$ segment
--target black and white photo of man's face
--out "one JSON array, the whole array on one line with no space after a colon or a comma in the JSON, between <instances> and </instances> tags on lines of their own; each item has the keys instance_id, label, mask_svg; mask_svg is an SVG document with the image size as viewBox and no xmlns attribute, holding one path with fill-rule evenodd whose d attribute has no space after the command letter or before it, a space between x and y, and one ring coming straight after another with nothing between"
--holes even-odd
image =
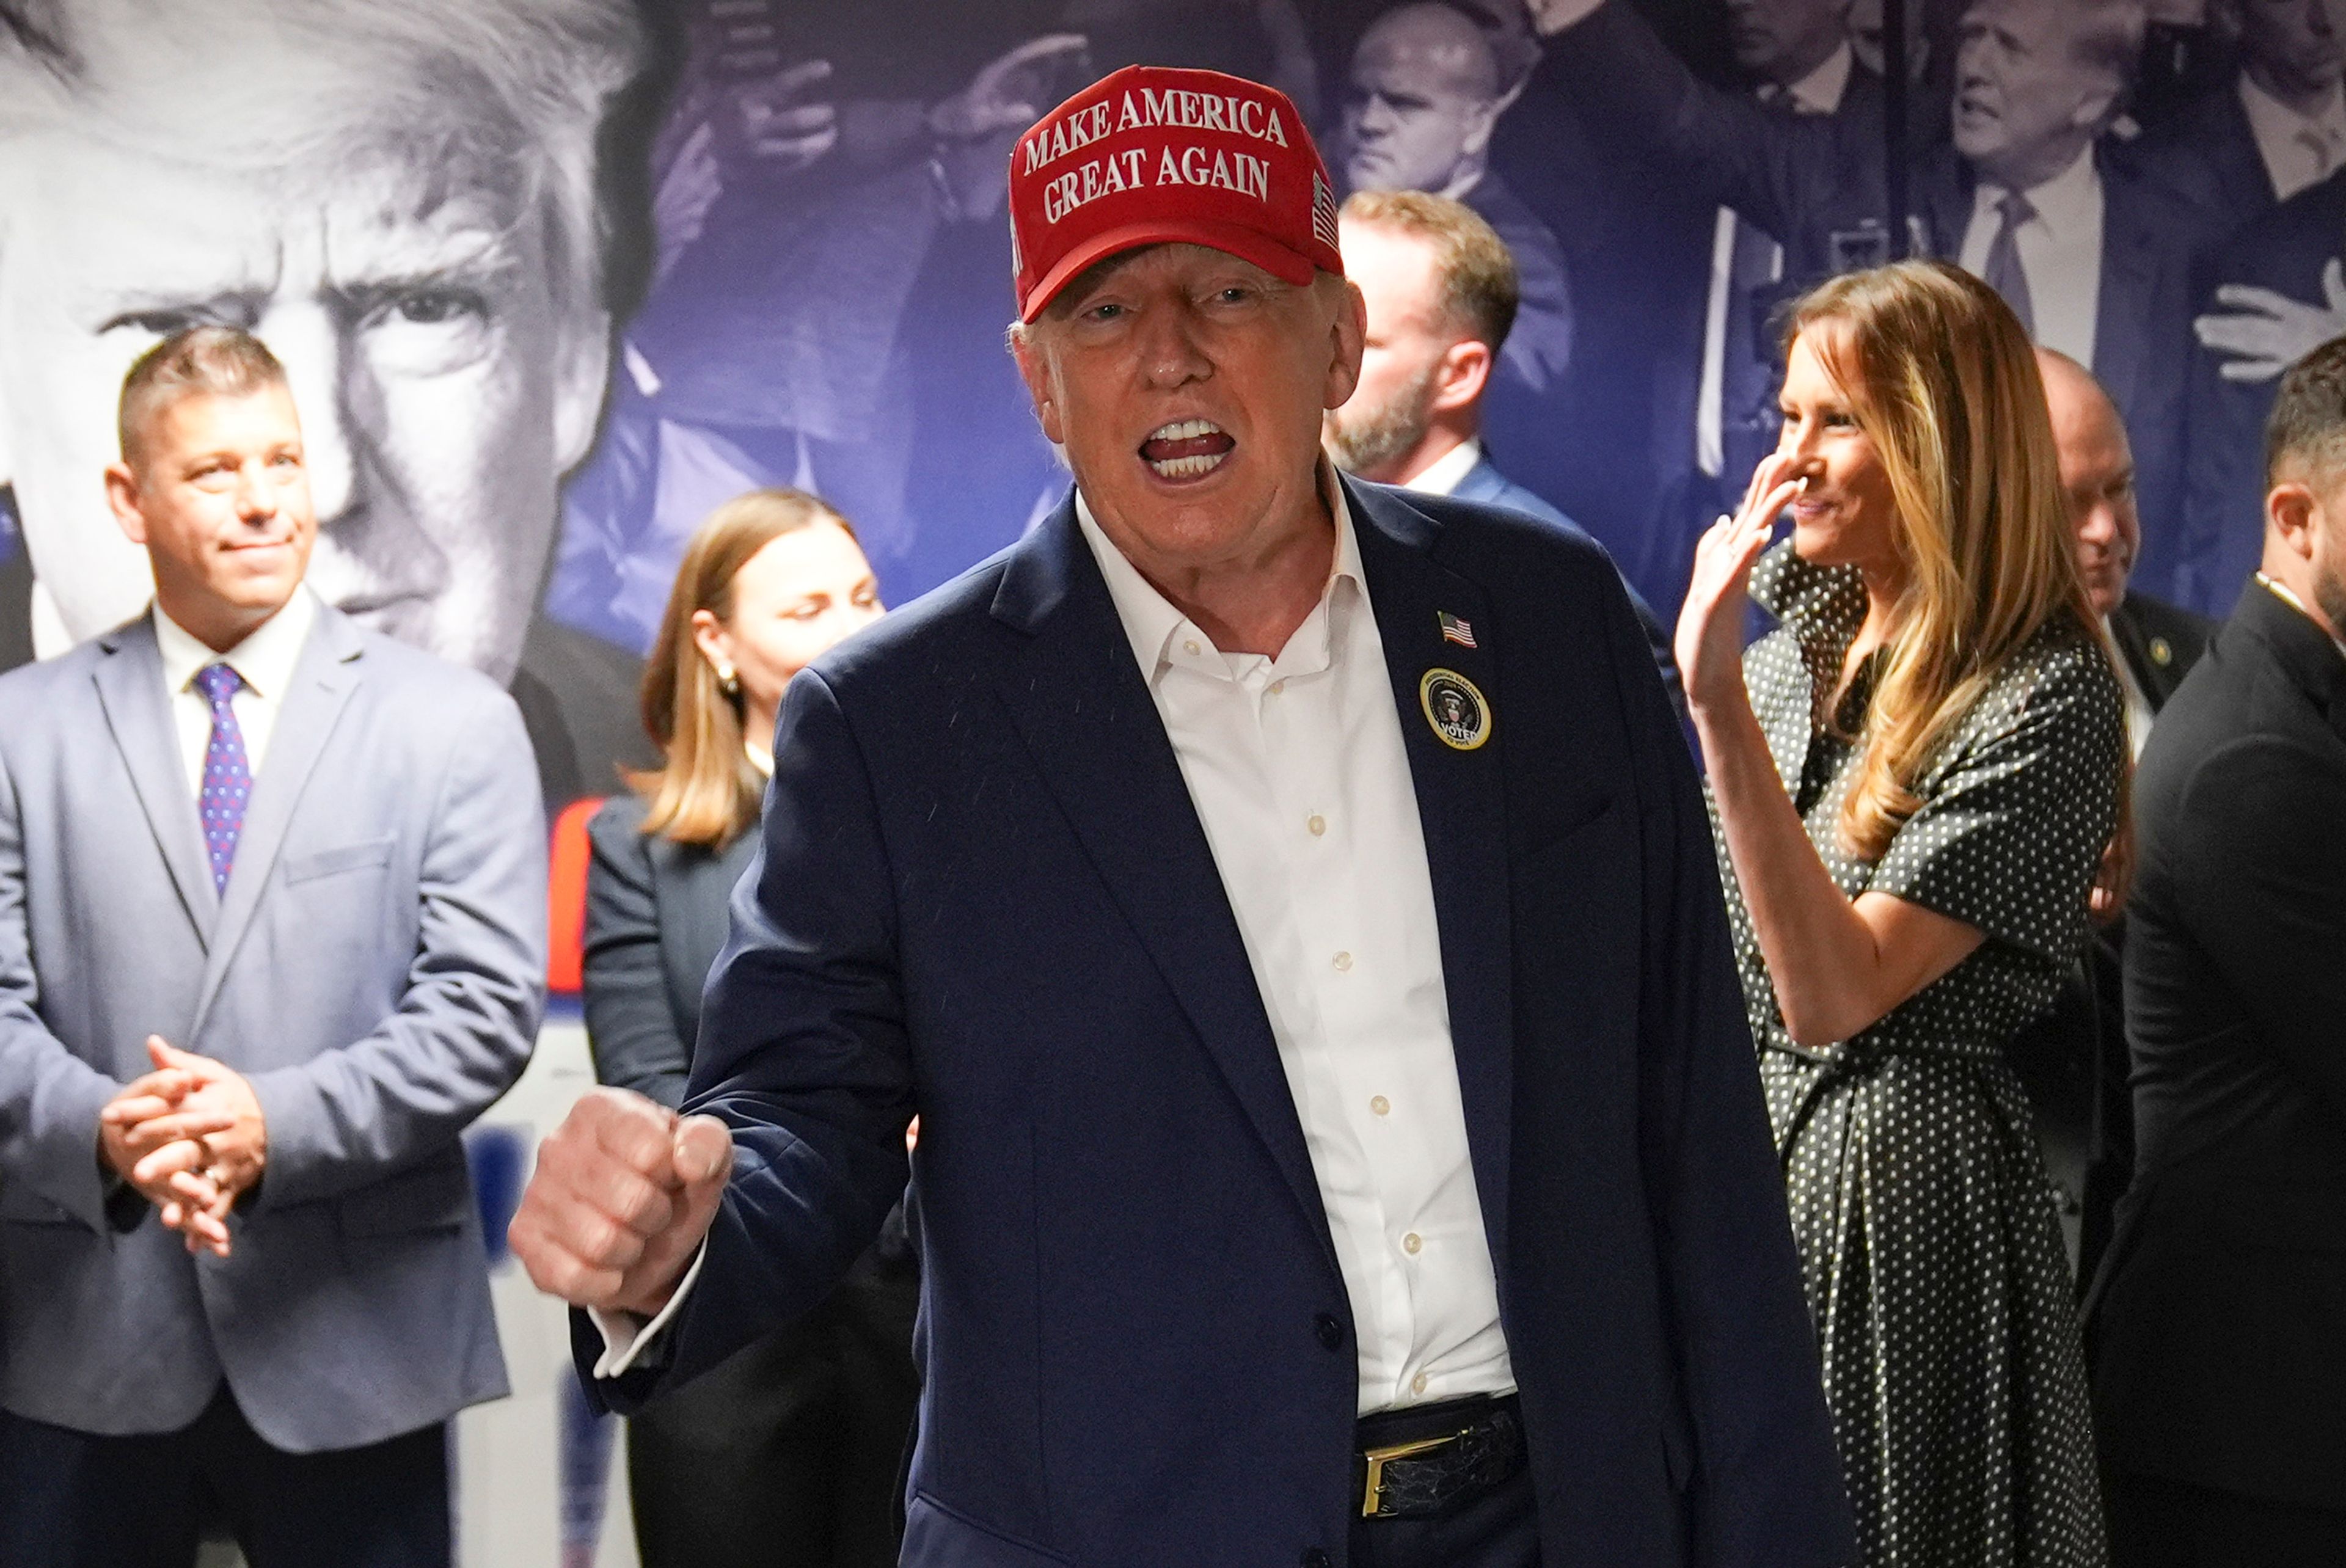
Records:
<instances>
[{"instance_id":1,"label":"black and white photo of man's face","mask_svg":"<svg viewBox=\"0 0 2346 1568\"><path fill-rule=\"evenodd\" d=\"M69 120L0 154L14 165L0 248L0 479L11 483L37 582L36 630L52 609L48 640L86 638L138 613L152 590L146 560L110 521L100 476L116 453L115 408L124 373L140 352L168 332L201 321L239 326L262 338L286 366L304 432L321 531L308 579L322 596L379 629L505 680L511 678L546 571L558 514L557 484L590 444L603 390L607 325L598 305L560 297L545 209L518 158L472 156L455 104L447 127L390 124L345 101L325 126L310 117L273 167L208 157L206 123L168 146L81 131ZM215 71L240 107L270 101L271 72L300 72L298 60L250 56L188 66Z\"/></svg>"},{"instance_id":2,"label":"black and white photo of man's face","mask_svg":"<svg viewBox=\"0 0 2346 1568\"><path fill-rule=\"evenodd\" d=\"M1479 166L1498 111L1501 85L1490 38L1470 15L1446 4L1409 4L1384 15L1364 34L1354 55L1343 130L1347 185L1353 189L1419 189L1445 193Z\"/></svg>"}]
</instances>

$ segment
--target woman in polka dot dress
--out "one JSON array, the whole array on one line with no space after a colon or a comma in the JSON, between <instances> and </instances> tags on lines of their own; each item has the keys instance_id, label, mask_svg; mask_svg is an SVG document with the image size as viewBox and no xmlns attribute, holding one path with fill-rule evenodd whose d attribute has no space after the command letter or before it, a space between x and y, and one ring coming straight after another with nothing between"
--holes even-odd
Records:
<instances>
[{"instance_id":1,"label":"woman in polka dot dress","mask_svg":"<svg viewBox=\"0 0 2346 1568\"><path fill-rule=\"evenodd\" d=\"M1846 1476L1872 1568L2041 1568L2107 1562L2078 1332L2050 1187L2004 1043L2047 1003L2086 938L2089 893L2124 811L2122 691L2076 576L2044 392L2025 331L1993 290L1951 267L1918 261L1833 280L1800 303L1789 348L1781 445L1755 474L1743 510L1702 538L1676 644L1706 762L1736 942ZM1740 645L1748 596L1781 623L1746 653ZM1790 505L1792 537L1770 548L1775 520Z\"/></svg>"}]
</instances>

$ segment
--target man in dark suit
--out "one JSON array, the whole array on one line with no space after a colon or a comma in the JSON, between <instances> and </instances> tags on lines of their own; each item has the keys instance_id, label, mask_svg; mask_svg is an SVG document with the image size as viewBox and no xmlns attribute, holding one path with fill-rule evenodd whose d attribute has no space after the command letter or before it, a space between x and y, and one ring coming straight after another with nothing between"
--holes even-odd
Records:
<instances>
[{"instance_id":1,"label":"man in dark suit","mask_svg":"<svg viewBox=\"0 0 2346 1568\"><path fill-rule=\"evenodd\" d=\"M2088 1311L2098 1433L2110 1481L2114 1559L2123 1568L2293 1568L2346 1562L2346 340L2321 348L2286 376L2271 418L2268 529L2261 569L2201 664L2170 702L2143 757L2135 796L2139 860L2130 905L2126 980L2137 1166Z\"/></svg>"},{"instance_id":2,"label":"man in dark suit","mask_svg":"<svg viewBox=\"0 0 2346 1568\"><path fill-rule=\"evenodd\" d=\"M1499 472L1480 439L1484 407L1516 314L1518 282L1510 250L1492 226L1462 202L1420 191L1356 192L1340 211L1340 233L1349 277L1363 296L1367 338L1359 385L1344 404L1327 412L1323 437L1331 460L1342 472L1427 494L1450 495L1528 513L1585 541L1586 532L1547 501ZM1675 704L1681 702L1669 634L1632 586L1630 597Z\"/></svg>"},{"instance_id":3,"label":"man in dark suit","mask_svg":"<svg viewBox=\"0 0 2346 1568\"><path fill-rule=\"evenodd\" d=\"M2142 465L2138 479L2148 561L2159 561L2176 527L2193 264L2206 251L2205 221L2186 199L2111 154L2103 133L2116 116L2140 37L2140 8L2124 0L2045 5L2031 0L1976 0L1964 12L1947 144L1928 150L1917 168L1910 237L1916 249L1957 261L2003 290L2039 341L2088 363L2121 409ZM1534 83L1575 106L1593 131L1620 142L1622 156L1652 158L1781 241L1789 290L1891 255L1881 126L1857 115L1786 117L1698 81L1621 0L1526 0L1550 47ZM2146 575L2162 588L2166 575L2156 565Z\"/></svg>"},{"instance_id":4,"label":"man in dark suit","mask_svg":"<svg viewBox=\"0 0 2346 1568\"><path fill-rule=\"evenodd\" d=\"M1046 116L1013 155L1021 364L1045 431L1068 453L1076 492L1022 544L801 673L785 701L760 850L709 992L687 1117L599 1089L545 1145L512 1237L534 1278L579 1305L580 1362L601 1397L629 1409L815 1299L870 1237L906 1177L902 1131L919 1112L925 1385L904 1548L907 1563L1414 1565L1843 1564L1854 1553L1696 782L1617 575L1597 552L1518 514L1352 484L1321 461L1321 421L1359 373L1362 308L1341 277L1333 198L1290 103L1237 77L1139 68L1116 74ZM1219 161L1246 189L1198 185Z\"/></svg>"},{"instance_id":5,"label":"man in dark suit","mask_svg":"<svg viewBox=\"0 0 2346 1568\"><path fill-rule=\"evenodd\" d=\"M2022 1033L2010 1049L2013 1064L2030 1094L2040 1146L2055 1186L2066 1245L2080 1282L2087 1281L2107 1244L2113 1211L2133 1172L2133 1135L2121 981L2125 928L2112 909L2051 1011ZM2129 572L2139 548L2140 526L2133 494L2135 460L2116 407L2088 372L2063 354L2038 350L2086 595L2119 656L2132 748L2137 758L2157 715L2205 649L2214 626L2202 617L2129 589Z\"/></svg>"},{"instance_id":6,"label":"man in dark suit","mask_svg":"<svg viewBox=\"0 0 2346 1568\"><path fill-rule=\"evenodd\" d=\"M478 1215L459 1134L521 1074L536 1033L545 974L545 833L516 706L487 678L360 627L303 585L316 526L306 449L283 369L251 336L210 327L171 337L138 361L122 397L123 458L104 477L123 533L152 557L155 602L146 614L0 684L0 1561L25 1568L190 1568L208 1513L224 1513L253 1567L329 1563L438 1568L451 1560L445 1425L459 1410L506 1393Z\"/></svg>"},{"instance_id":7,"label":"man in dark suit","mask_svg":"<svg viewBox=\"0 0 2346 1568\"><path fill-rule=\"evenodd\" d=\"M2226 80L2187 103L2126 155L2198 204L2208 215L2213 234L2227 238L2338 168L2346 158L2346 93L2341 93L2342 57L2321 0L2233 0L2229 8L2238 31L2239 64Z\"/></svg>"}]
</instances>

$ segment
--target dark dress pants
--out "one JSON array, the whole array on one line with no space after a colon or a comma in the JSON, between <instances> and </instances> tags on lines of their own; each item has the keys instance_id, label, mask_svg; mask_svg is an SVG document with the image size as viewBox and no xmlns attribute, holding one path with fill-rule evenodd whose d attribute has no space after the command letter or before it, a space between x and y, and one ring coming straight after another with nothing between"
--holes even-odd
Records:
<instances>
[{"instance_id":1,"label":"dark dress pants","mask_svg":"<svg viewBox=\"0 0 2346 1568\"><path fill-rule=\"evenodd\" d=\"M0 1412L0 1563L11 1568L191 1568L205 1525L223 1522L252 1568L446 1568L452 1559L445 1426L438 1424L364 1448L301 1455L276 1450L251 1430L225 1385L200 1418L179 1433L120 1437L84 1433Z\"/></svg>"},{"instance_id":2,"label":"dark dress pants","mask_svg":"<svg viewBox=\"0 0 2346 1568\"><path fill-rule=\"evenodd\" d=\"M2113 1568L2334 1568L2346 1563L2346 1511L2315 1509L2125 1471L2105 1477L2110 1512Z\"/></svg>"},{"instance_id":3,"label":"dark dress pants","mask_svg":"<svg viewBox=\"0 0 2346 1568\"><path fill-rule=\"evenodd\" d=\"M899 1553L897 1487L920 1389L910 1349L918 1302L917 1266L868 1255L819 1308L654 1402L629 1423L629 1480L638 1547L646 1568L894 1568Z\"/></svg>"},{"instance_id":4,"label":"dark dress pants","mask_svg":"<svg viewBox=\"0 0 2346 1568\"><path fill-rule=\"evenodd\" d=\"M1527 1467L1511 1480L1441 1517L1421 1520L1362 1518L1353 1522L1348 1563L1349 1568L1539 1568L1541 1558L1531 1472Z\"/></svg>"}]
</instances>

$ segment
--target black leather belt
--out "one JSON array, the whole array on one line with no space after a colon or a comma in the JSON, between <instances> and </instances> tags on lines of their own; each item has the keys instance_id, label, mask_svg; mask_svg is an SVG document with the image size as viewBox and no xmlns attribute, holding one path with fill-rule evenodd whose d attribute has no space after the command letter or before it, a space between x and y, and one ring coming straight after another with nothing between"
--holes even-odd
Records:
<instances>
[{"instance_id":1,"label":"black leather belt","mask_svg":"<svg viewBox=\"0 0 2346 1568\"><path fill-rule=\"evenodd\" d=\"M1380 1413L1361 1419L1357 1431L1356 1478L1361 1481L1363 1518L1423 1519L1440 1515L1512 1480L1525 1466L1526 1451L1517 1397L1478 1396Z\"/></svg>"}]
</instances>

